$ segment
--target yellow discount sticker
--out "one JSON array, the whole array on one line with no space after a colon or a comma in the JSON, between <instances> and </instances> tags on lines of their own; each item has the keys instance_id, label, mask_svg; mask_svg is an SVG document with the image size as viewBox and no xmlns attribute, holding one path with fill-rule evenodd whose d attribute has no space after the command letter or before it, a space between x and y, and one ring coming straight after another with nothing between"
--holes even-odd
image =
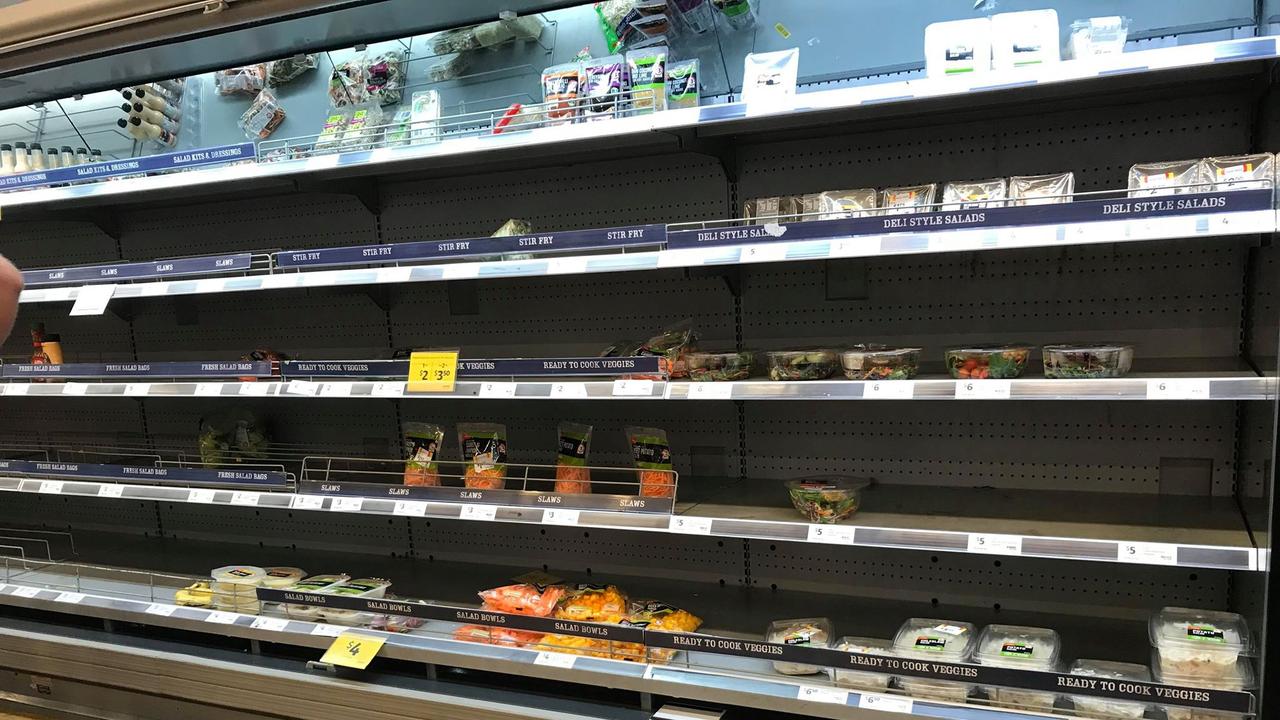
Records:
<instances>
[{"instance_id":1,"label":"yellow discount sticker","mask_svg":"<svg viewBox=\"0 0 1280 720\"><path fill-rule=\"evenodd\" d=\"M321 659L322 663L360 669L365 669L379 652L385 641L384 637L351 633L343 633L336 638Z\"/></svg>"},{"instance_id":2,"label":"yellow discount sticker","mask_svg":"<svg viewBox=\"0 0 1280 720\"><path fill-rule=\"evenodd\" d=\"M445 393L453 391L456 383L458 351L426 351L411 353L406 391L412 393Z\"/></svg>"}]
</instances>

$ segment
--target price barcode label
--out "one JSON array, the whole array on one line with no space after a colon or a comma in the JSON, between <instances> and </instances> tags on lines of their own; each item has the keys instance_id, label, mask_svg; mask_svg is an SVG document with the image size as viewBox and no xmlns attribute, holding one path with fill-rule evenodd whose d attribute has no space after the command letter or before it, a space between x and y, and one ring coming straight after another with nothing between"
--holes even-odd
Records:
<instances>
[{"instance_id":1,"label":"price barcode label","mask_svg":"<svg viewBox=\"0 0 1280 720\"><path fill-rule=\"evenodd\" d=\"M371 389L371 396L378 397L400 397L404 395L405 383L401 382L375 382Z\"/></svg>"},{"instance_id":2,"label":"price barcode label","mask_svg":"<svg viewBox=\"0 0 1280 720\"><path fill-rule=\"evenodd\" d=\"M351 395L353 384L352 382L336 382L334 383L325 383L320 387L319 395L323 397L348 397Z\"/></svg>"},{"instance_id":3,"label":"price barcode label","mask_svg":"<svg viewBox=\"0 0 1280 720\"><path fill-rule=\"evenodd\" d=\"M152 603L146 608L145 613L165 617L171 616L177 608L172 605L157 603Z\"/></svg>"},{"instance_id":4,"label":"price barcode label","mask_svg":"<svg viewBox=\"0 0 1280 720\"><path fill-rule=\"evenodd\" d=\"M315 625L309 634L316 636L337 637L343 633L346 628L345 627L321 623Z\"/></svg>"},{"instance_id":5,"label":"price barcode label","mask_svg":"<svg viewBox=\"0 0 1280 720\"><path fill-rule=\"evenodd\" d=\"M496 518L497 506L485 505L466 504L461 507L459 518L463 519L474 520L491 521Z\"/></svg>"},{"instance_id":6,"label":"price barcode label","mask_svg":"<svg viewBox=\"0 0 1280 720\"><path fill-rule=\"evenodd\" d=\"M1021 551L1022 536L998 534L970 534L968 538L968 552L975 553L1011 555L1019 555Z\"/></svg>"},{"instance_id":7,"label":"price barcode label","mask_svg":"<svg viewBox=\"0 0 1280 720\"><path fill-rule=\"evenodd\" d=\"M564 258L552 258L548 262L547 274L551 275L558 274L580 274L586 272L588 259L584 257L568 257Z\"/></svg>"},{"instance_id":8,"label":"price barcode label","mask_svg":"<svg viewBox=\"0 0 1280 720\"><path fill-rule=\"evenodd\" d=\"M257 506L260 498L260 493L256 492L238 491L233 492L230 503L233 505L250 506Z\"/></svg>"},{"instance_id":9,"label":"price barcode label","mask_svg":"<svg viewBox=\"0 0 1280 720\"><path fill-rule=\"evenodd\" d=\"M334 497L331 502L330 507L330 511L339 512L359 512L362 508L364 499L359 497Z\"/></svg>"},{"instance_id":10,"label":"price barcode label","mask_svg":"<svg viewBox=\"0 0 1280 720\"><path fill-rule=\"evenodd\" d=\"M124 391L124 395L133 397L142 396L146 396L150 393L151 383L130 383L125 385Z\"/></svg>"},{"instance_id":11,"label":"price barcode label","mask_svg":"<svg viewBox=\"0 0 1280 720\"><path fill-rule=\"evenodd\" d=\"M62 389L62 394L66 395L81 396L86 395L89 386L85 383L73 382L67 382Z\"/></svg>"},{"instance_id":12,"label":"price barcode label","mask_svg":"<svg viewBox=\"0 0 1280 720\"><path fill-rule=\"evenodd\" d=\"M1210 398L1210 379L1152 379L1147 381L1147 399L1206 400Z\"/></svg>"},{"instance_id":13,"label":"price barcode label","mask_svg":"<svg viewBox=\"0 0 1280 720\"><path fill-rule=\"evenodd\" d=\"M310 396L316 395L319 390L319 384L314 382L298 380L294 380L287 383L285 390L287 394Z\"/></svg>"},{"instance_id":14,"label":"price barcode label","mask_svg":"<svg viewBox=\"0 0 1280 720\"><path fill-rule=\"evenodd\" d=\"M257 617L250 626L255 629L259 629L276 632L284 631L287 626L288 619L267 617Z\"/></svg>"},{"instance_id":15,"label":"price barcode label","mask_svg":"<svg viewBox=\"0 0 1280 720\"><path fill-rule=\"evenodd\" d=\"M586 386L584 382L556 382L551 384L550 397L555 398L587 398L588 394Z\"/></svg>"},{"instance_id":16,"label":"price barcode label","mask_svg":"<svg viewBox=\"0 0 1280 720\"><path fill-rule=\"evenodd\" d=\"M798 689L797 698L804 701L828 703L842 705L847 705L849 694L847 690L832 688L809 686L800 686Z\"/></svg>"},{"instance_id":17,"label":"price barcode label","mask_svg":"<svg viewBox=\"0 0 1280 720\"><path fill-rule=\"evenodd\" d=\"M74 604L78 604L84 600L86 596L84 594L76 592L61 592L54 598L55 602Z\"/></svg>"},{"instance_id":18,"label":"price barcode label","mask_svg":"<svg viewBox=\"0 0 1280 720\"><path fill-rule=\"evenodd\" d=\"M238 614L224 611L212 611L203 619L207 622L218 624L234 624L239 616Z\"/></svg>"},{"instance_id":19,"label":"price barcode label","mask_svg":"<svg viewBox=\"0 0 1280 720\"><path fill-rule=\"evenodd\" d=\"M208 489L191 489L188 494L188 502L193 503L210 503L214 502L215 496L215 491Z\"/></svg>"},{"instance_id":20,"label":"price barcode label","mask_svg":"<svg viewBox=\"0 0 1280 720\"><path fill-rule=\"evenodd\" d=\"M573 655L555 652L542 651L538 653L534 660L534 664L567 669L574 667L577 658Z\"/></svg>"},{"instance_id":21,"label":"price barcode label","mask_svg":"<svg viewBox=\"0 0 1280 720\"><path fill-rule=\"evenodd\" d=\"M687 398L692 399L721 400L727 400L732 398L734 384L727 382L709 382L689 382Z\"/></svg>"},{"instance_id":22,"label":"price barcode label","mask_svg":"<svg viewBox=\"0 0 1280 720\"><path fill-rule=\"evenodd\" d=\"M572 509L549 508L543 511L542 524L577 526L580 518L580 510Z\"/></svg>"},{"instance_id":23,"label":"price barcode label","mask_svg":"<svg viewBox=\"0 0 1280 720\"><path fill-rule=\"evenodd\" d=\"M709 535L711 532L712 518L695 517L673 516L669 522L669 531L674 533L700 535Z\"/></svg>"},{"instance_id":24,"label":"price barcode label","mask_svg":"<svg viewBox=\"0 0 1280 720\"><path fill-rule=\"evenodd\" d=\"M238 394L244 396L264 396L268 394L272 384L268 382L255 382L242 382L239 386Z\"/></svg>"},{"instance_id":25,"label":"price barcode label","mask_svg":"<svg viewBox=\"0 0 1280 720\"><path fill-rule=\"evenodd\" d=\"M484 398L514 398L516 395L517 383L507 382L482 382L479 391L479 397Z\"/></svg>"},{"instance_id":26,"label":"price barcode label","mask_svg":"<svg viewBox=\"0 0 1280 720\"><path fill-rule=\"evenodd\" d=\"M393 514L400 516L410 516L423 517L426 515L427 503L419 501L396 500L393 510Z\"/></svg>"},{"instance_id":27,"label":"price barcode label","mask_svg":"<svg viewBox=\"0 0 1280 720\"><path fill-rule=\"evenodd\" d=\"M885 381L866 381L863 386L863 399L883 399L906 400L913 399L915 382L911 380L889 380Z\"/></svg>"},{"instance_id":28,"label":"price barcode label","mask_svg":"<svg viewBox=\"0 0 1280 720\"><path fill-rule=\"evenodd\" d=\"M1011 382L1007 380L958 380L955 384L954 397L958 399L1009 399L1011 394Z\"/></svg>"},{"instance_id":29,"label":"price barcode label","mask_svg":"<svg viewBox=\"0 0 1280 720\"><path fill-rule=\"evenodd\" d=\"M292 509L318 510L323 507L324 497L312 495L296 495L293 500Z\"/></svg>"},{"instance_id":30,"label":"price barcode label","mask_svg":"<svg viewBox=\"0 0 1280 720\"><path fill-rule=\"evenodd\" d=\"M50 494L60 494L63 489L63 481L49 480L45 481L41 481L39 488L39 493Z\"/></svg>"},{"instance_id":31,"label":"price barcode label","mask_svg":"<svg viewBox=\"0 0 1280 720\"><path fill-rule=\"evenodd\" d=\"M740 257L740 262L772 262L785 260L787 256L788 246L784 244L760 244L743 247ZM777 228L785 232L785 227L771 223L769 226Z\"/></svg>"},{"instance_id":32,"label":"price barcode label","mask_svg":"<svg viewBox=\"0 0 1280 720\"><path fill-rule=\"evenodd\" d=\"M194 395L199 396L218 396L222 393L223 383L197 383L194 390Z\"/></svg>"},{"instance_id":33,"label":"price barcode label","mask_svg":"<svg viewBox=\"0 0 1280 720\"><path fill-rule=\"evenodd\" d=\"M1117 557L1120 562L1173 566L1178 564L1177 556L1178 546L1173 544L1163 543L1137 542L1123 542L1119 544Z\"/></svg>"},{"instance_id":34,"label":"price barcode label","mask_svg":"<svg viewBox=\"0 0 1280 720\"><path fill-rule=\"evenodd\" d=\"M652 380L643 380L622 379L613 381L613 388L612 392L613 396L625 397L626 396L640 396L647 397L652 395L654 383Z\"/></svg>"},{"instance_id":35,"label":"price barcode label","mask_svg":"<svg viewBox=\"0 0 1280 720\"><path fill-rule=\"evenodd\" d=\"M908 714L913 713L913 700L908 697L885 695L879 695L865 692L860 694L859 708Z\"/></svg>"},{"instance_id":36,"label":"price barcode label","mask_svg":"<svg viewBox=\"0 0 1280 720\"><path fill-rule=\"evenodd\" d=\"M27 395L30 387L30 383L10 383L5 386L5 394L18 396L19 395Z\"/></svg>"},{"instance_id":37,"label":"price barcode label","mask_svg":"<svg viewBox=\"0 0 1280 720\"><path fill-rule=\"evenodd\" d=\"M39 593L41 589L36 587L26 586L16 586L11 594L15 596L26 598L35 598Z\"/></svg>"},{"instance_id":38,"label":"price barcode label","mask_svg":"<svg viewBox=\"0 0 1280 720\"><path fill-rule=\"evenodd\" d=\"M124 486L115 484L104 484L98 487L98 497L106 497L119 498L123 496Z\"/></svg>"},{"instance_id":39,"label":"price barcode label","mask_svg":"<svg viewBox=\"0 0 1280 720\"><path fill-rule=\"evenodd\" d=\"M808 530L808 542L834 544L851 545L854 541L855 528L847 526L828 524L810 524Z\"/></svg>"}]
</instances>

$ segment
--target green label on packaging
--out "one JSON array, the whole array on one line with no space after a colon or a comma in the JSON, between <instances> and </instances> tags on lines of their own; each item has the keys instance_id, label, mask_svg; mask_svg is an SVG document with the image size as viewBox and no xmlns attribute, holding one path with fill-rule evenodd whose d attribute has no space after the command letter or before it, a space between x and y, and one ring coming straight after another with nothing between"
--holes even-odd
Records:
<instances>
[{"instance_id":1,"label":"green label on packaging","mask_svg":"<svg viewBox=\"0 0 1280 720\"><path fill-rule=\"evenodd\" d=\"M1187 624L1187 638L1195 640L1209 642L1222 643L1226 643L1224 632L1212 625L1208 624Z\"/></svg>"}]
</instances>

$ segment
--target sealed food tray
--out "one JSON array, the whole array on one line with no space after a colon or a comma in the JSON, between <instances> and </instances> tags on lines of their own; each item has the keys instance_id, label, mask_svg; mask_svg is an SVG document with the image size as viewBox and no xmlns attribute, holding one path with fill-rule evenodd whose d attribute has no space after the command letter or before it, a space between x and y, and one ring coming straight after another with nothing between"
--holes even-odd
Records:
<instances>
[{"instance_id":1,"label":"sealed food tray","mask_svg":"<svg viewBox=\"0 0 1280 720\"><path fill-rule=\"evenodd\" d=\"M834 684L841 687L882 692L888 690L892 676L884 673L839 669L833 668L831 672ZM847 636L841 638L833 647L838 650L862 654L892 656L893 652L893 643L886 639Z\"/></svg>"},{"instance_id":2,"label":"sealed food tray","mask_svg":"<svg viewBox=\"0 0 1280 720\"><path fill-rule=\"evenodd\" d=\"M805 618L773 621L769 626L766 635L766 642L795 646L823 648L829 647L833 633L831 621L826 618ZM791 662L775 661L772 666L779 673L790 675L802 675L815 674L823 671L822 667Z\"/></svg>"},{"instance_id":3,"label":"sealed food tray","mask_svg":"<svg viewBox=\"0 0 1280 720\"><path fill-rule=\"evenodd\" d=\"M952 377L959 379L1007 379L1020 377L1025 369L1031 350L1029 345L1012 345L975 346L947 350L945 356L946 366Z\"/></svg>"},{"instance_id":4,"label":"sealed food tray","mask_svg":"<svg viewBox=\"0 0 1280 720\"><path fill-rule=\"evenodd\" d=\"M748 351L740 352L689 352L684 356L689 379L693 381L729 381L744 380L751 377L755 364L755 353Z\"/></svg>"},{"instance_id":5,"label":"sealed food tray","mask_svg":"<svg viewBox=\"0 0 1280 720\"><path fill-rule=\"evenodd\" d=\"M861 505L861 495L863 490L871 484L868 479L832 475L830 476L814 476L788 480L786 486L793 506L812 523L836 523L853 515Z\"/></svg>"},{"instance_id":6,"label":"sealed food tray","mask_svg":"<svg viewBox=\"0 0 1280 720\"><path fill-rule=\"evenodd\" d=\"M1151 617L1149 625L1149 633L1152 645L1158 650L1157 674L1212 681L1230 680L1236 671L1238 657L1251 653L1252 641L1248 626L1242 615L1229 612L1172 607L1166 607Z\"/></svg>"},{"instance_id":7,"label":"sealed food tray","mask_svg":"<svg viewBox=\"0 0 1280 720\"><path fill-rule=\"evenodd\" d=\"M976 640L976 628L971 623L929 618L910 618L901 625L894 639L894 649L896 654L903 657L926 658L943 662L963 662L968 660Z\"/></svg>"},{"instance_id":8,"label":"sealed food tray","mask_svg":"<svg viewBox=\"0 0 1280 720\"><path fill-rule=\"evenodd\" d=\"M815 350L775 351L767 353L770 378L775 381L798 380L819 380L829 378L840 367L836 351L823 349Z\"/></svg>"},{"instance_id":9,"label":"sealed food tray","mask_svg":"<svg viewBox=\"0 0 1280 720\"><path fill-rule=\"evenodd\" d=\"M841 353L841 363L846 377L853 380L885 380L908 379L915 377L918 371L920 348L892 348L884 345L869 344L853 346Z\"/></svg>"},{"instance_id":10,"label":"sealed food tray","mask_svg":"<svg viewBox=\"0 0 1280 720\"><path fill-rule=\"evenodd\" d=\"M1122 377L1130 371L1134 352L1132 346L1120 344L1081 344L1079 345L1047 345L1042 348L1044 374L1046 378L1062 379L1077 378L1109 378Z\"/></svg>"},{"instance_id":11,"label":"sealed food tray","mask_svg":"<svg viewBox=\"0 0 1280 720\"><path fill-rule=\"evenodd\" d=\"M1077 714L1081 717L1102 720L1140 720L1146 714L1147 704L1141 702L1125 701L1099 697L1076 695L1069 696ZM1085 677L1100 678L1116 681L1150 682L1152 678L1149 669L1145 665L1089 659L1077 659L1068 670L1069 674Z\"/></svg>"},{"instance_id":12,"label":"sealed food tray","mask_svg":"<svg viewBox=\"0 0 1280 720\"><path fill-rule=\"evenodd\" d=\"M985 626L979 638L973 659L980 664L999 667L1051 672L1057 667L1061 644L1058 633L1052 629L996 624ZM987 691L994 702L1026 709L1051 710L1055 704L1056 692L1003 687L992 687Z\"/></svg>"}]
</instances>

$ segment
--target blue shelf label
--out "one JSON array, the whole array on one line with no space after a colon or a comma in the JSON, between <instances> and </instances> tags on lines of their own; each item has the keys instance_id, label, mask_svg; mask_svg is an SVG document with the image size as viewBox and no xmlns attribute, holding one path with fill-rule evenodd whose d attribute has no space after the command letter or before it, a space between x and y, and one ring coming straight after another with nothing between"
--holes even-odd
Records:
<instances>
[{"instance_id":1,"label":"blue shelf label","mask_svg":"<svg viewBox=\"0 0 1280 720\"><path fill-rule=\"evenodd\" d=\"M249 252L226 255L141 262L107 264L62 268L23 271L22 275L27 286L43 286L162 278L176 276L248 271L252 265L252 256Z\"/></svg>"},{"instance_id":2,"label":"blue shelf label","mask_svg":"<svg viewBox=\"0 0 1280 720\"><path fill-rule=\"evenodd\" d=\"M659 370L659 358L655 356L636 356L632 357L586 357L530 359L462 359L458 361L458 376L462 378L501 377L537 377L610 376L636 374L657 374ZM283 378L334 377L390 377L403 378L408 374L408 360L341 361L337 360L319 360L315 361L285 361L280 364Z\"/></svg>"},{"instance_id":3,"label":"blue shelf label","mask_svg":"<svg viewBox=\"0 0 1280 720\"><path fill-rule=\"evenodd\" d=\"M1141 219L1215 213L1267 210L1272 208L1272 189L1257 189L1135 198L1103 199L1029 206L976 208L923 213L880 215L869 217L692 230L673 230L668 233L668 247L673 249L819 239L842 237L980 228L1012 227Z\"/></svg>"},{"instance_id":4,"label":"blue shelf label","mask_svg":"<svg viewBox=\"0 0 1280 720\"><path fill-rule=\"evenodd\" d=\"M212 361L208 362L141 362L94 364L84 363L56 364L5 364L0 367L0 378L20 378L53 376L68 378L154 377L165 378L189 378L271 377L272 373L272 363L264 361Z\"/></svg>"},{"instance_id":5,"label":"blue shelf label","mask_svg":"<svg viewBox=\"0 0 1280 720\"><path fill-rule=\"evenodd\" d=\"M600 229L560 231L505 237L496 237L355 246L276 252L276 265L283 267L305 267L376 264L424 260L438 258L460 258L517 253L554 252L656 245L666 242L666 226L661 224Z\"/></svg>"},{"instance_id":6,"label":"blue shelf label","mask_svg":"<svg viewBox=\"0 0 1280 720\"><path fill-rule=\"evenodd\" d=\"M278 471L183 468L148 466L129 466L102 464L12 460L0 460L0 472L47 477L144 482L149 484L208 485L230 485L245 484L278 487L287 486L287 474Z\"/></svg>"},{"instance_id":7,"label":"blue shelf label","mask_svg":"<svg viewBox=\"0 0 1280 720\"><path fill-rule=\"evenodd\" d=\"M256 159L255 145L250 142L215 147L93 163L62 168L0 176L0 189L29 188L65 183L205 166Z\"/></svg>"}]
</instances>

